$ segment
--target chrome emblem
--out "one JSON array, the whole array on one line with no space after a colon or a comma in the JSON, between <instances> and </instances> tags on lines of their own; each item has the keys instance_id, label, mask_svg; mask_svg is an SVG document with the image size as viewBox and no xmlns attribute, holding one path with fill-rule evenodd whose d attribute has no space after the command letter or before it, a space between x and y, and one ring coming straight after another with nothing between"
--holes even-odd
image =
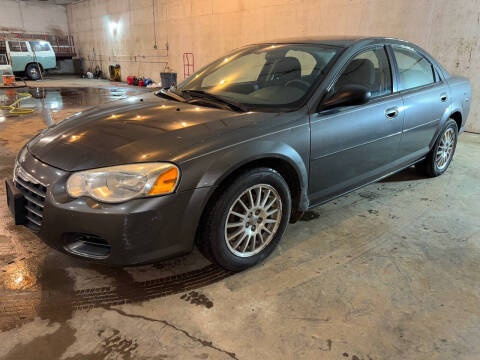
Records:
<instances>
[{"instance_id":1,"label":"chrome emblem","mask_svg":"<svg viewBox=\"0 0 480 360\"><path fill-rule=\"evenodd\" d=\"M20 178L34 184L40 185L44 185L34 177L20 166L17 163L16 169L15 180L18 178Z\"/></svg>"}]
</instances>

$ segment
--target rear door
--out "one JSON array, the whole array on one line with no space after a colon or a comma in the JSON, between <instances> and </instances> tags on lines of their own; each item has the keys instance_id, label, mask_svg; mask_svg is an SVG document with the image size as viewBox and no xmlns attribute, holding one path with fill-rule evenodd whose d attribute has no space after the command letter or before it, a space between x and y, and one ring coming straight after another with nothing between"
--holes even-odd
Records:
<instances>
[{"instance_id":1,"label":"rear door","mask_svg":"<svg viewBox=\"0 0 480 360\"><path fill-rule=\"evenodd\" d=\"M405 115L405 124L398 154L404 163L414 161L428 153L431 141L434 136L443 115L450 103L448 86L439 76L433 64L424 56L412 48L401 45L391 45L396 63L398 78L398 89L403 98Z\"/></svg>"},{"instance_id":2,"label":"rear door","mask_svg":"<svg viewBox=\"0 0 480 360\"><path fill-rule=\"evenodd\" d=\"M352 84L365 86L371 91L372 97L367 104L355 106L344 106L311 115L311 136L310 195L312 204L319 203L373 180L384 174L388 173L397 157L397 150L403 126L403 104L401 95L393 92L392 79L392 69L384 46L378 46L360 52L353 56L343 69L329 92L335 92L343 86Z\"/></svg>"}]
</instances>

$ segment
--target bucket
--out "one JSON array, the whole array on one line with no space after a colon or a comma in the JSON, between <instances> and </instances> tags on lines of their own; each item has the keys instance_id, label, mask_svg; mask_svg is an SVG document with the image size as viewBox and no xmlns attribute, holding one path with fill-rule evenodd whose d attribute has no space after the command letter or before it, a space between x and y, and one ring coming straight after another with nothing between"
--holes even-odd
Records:
<instances>
[{"instance_id":1,"label":"bucket","mask_svg":"<svg viewBox=\"0 0 480 360\"><path fill-rule=\"evenodd\" d=\"M127 84L129 85L133 85L135 77L136 76L127 76Z\"/></svg>"},{"instance_id":2,"label":"bucket","mask_svg":"<svg viewBox=\"0 0 480 360\"><path fill-rule=\"evenodd\" d=\"M14 86L15 84L15 76L13 75L2 75L3 85L6 86Z\"/></svg>"},{"instance_id":3,"label":"bucket","mask_svg":"<svg viewBox=\"0 0 480 360\"><path fill-rule=\"evenodd\" d=\"M120 65L116 64L114 65L110 65L109 68L110 79L113 81L121 81L120 69Z\"/></svg>"},{"instance_id":4,"label":"bucket","mask_svg":"<svg viewBox=\"0 0 480 360\"><path fill-rule=\"evenodd\" d=\"M177 84L177 73L171 72L161 72L160 74L162 86L164 88L169 88L172 86L176 86Z\"/></svg>"}]
</instances>

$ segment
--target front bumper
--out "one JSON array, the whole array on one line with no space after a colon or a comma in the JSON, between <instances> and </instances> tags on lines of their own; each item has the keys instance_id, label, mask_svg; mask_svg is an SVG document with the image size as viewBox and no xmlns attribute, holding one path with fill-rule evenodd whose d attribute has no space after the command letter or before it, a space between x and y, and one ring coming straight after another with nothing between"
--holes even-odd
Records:
<instances>
[{"instance_id":1,"label":"front bumper","mask_svg":"<svg viewBox=\"0 0 480 360\"><path fill-rule=\"evenodd\" d=\"M45 189L43 208L30 203L30 210L25 211L35 223L27 219L26 224L46 243L57 250L85 259L117 265L129 265L147 263L183 254L191 251L193 247L196 231L204 205L212 188L203 188L180 192L165 196L143 199L137 199L119 204L104 204L88 198L71 199L66 192L66 183L69 173L44 164L28 153L18 166L23 170L16 180L16 187L28 196L25 186L32 185L24 180L38 180ZM36 210L38 217L29 211ZM42 197L34 198L31 200L42 200Z\"/></svg>"}]
</instances>

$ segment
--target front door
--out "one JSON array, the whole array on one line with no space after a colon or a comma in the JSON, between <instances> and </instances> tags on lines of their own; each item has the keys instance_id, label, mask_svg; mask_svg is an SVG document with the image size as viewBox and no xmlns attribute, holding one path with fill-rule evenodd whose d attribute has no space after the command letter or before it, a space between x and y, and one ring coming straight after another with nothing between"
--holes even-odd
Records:
<instances>
[{"instance_id":1,"label":"front door","mask_svg":"<svg viewBox=\"0 0 480 360\"><path fill-rule=\"evenodd\" d=\"M403 127L403 104L401 96L392 92L392 72L384 46L360 52L349 62L332 88L329 93L340 90L343 86L352 84L366 86L372 93L371 101L363 105L341 107L315 114L311 118L311 139L310 190L310 199L312 204L320 203L388 173L393 167L392 163L397 159L397 150Z\"/></svg>"}]
</instances>

